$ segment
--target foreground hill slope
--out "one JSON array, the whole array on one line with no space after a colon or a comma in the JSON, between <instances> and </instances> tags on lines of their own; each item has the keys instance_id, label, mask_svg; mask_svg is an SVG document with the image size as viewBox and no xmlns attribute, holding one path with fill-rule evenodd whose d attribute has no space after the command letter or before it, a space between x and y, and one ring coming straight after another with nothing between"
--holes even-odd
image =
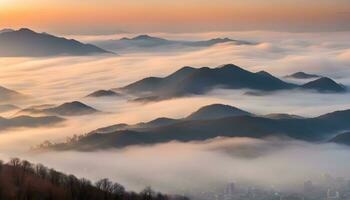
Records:
<instances>
[{"instance_id":1,"label":"foreground hill slope","mask_svg":"<svg viewBox=\"0 0 350 200\"><path fill-rule=\"evenodd\" d=\"M118 200L178 200L186 200L186 197L174 196L154 192L151 188L145 188L142 192L138 193L126 191L124 187L118 183L114 183L107 179L102 179L93 184L89 179L82 178L80 179L73 175L68 175L53 169L50 169L40 164L33 164L25 160L21 160L17 158L13 158L9 162L5 164L0 160L0 199L3 200L47 200Z\"/></svg>"}]
</instances>

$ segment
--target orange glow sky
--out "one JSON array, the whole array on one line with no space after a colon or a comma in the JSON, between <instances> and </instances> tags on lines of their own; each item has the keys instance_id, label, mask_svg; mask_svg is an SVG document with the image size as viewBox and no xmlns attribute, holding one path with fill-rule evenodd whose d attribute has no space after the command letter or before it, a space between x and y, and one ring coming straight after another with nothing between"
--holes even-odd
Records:
<instances>
[{"instance_id":1,"label":"orange glow sky","mask_svg":"<svg viewBox=\"0 0 350 200\"><path fill-rule=\"evenodd\" d=\"M227 30L274 30L297 31L333 31L350 30L350 0L214 0L179 0L175 1L157 0L54 0L0 0L0 28L10 27L11 28L28 27L46 31L65 33L112 33L118 30L141 32L151 32L155 31L176 32L210 31Z\"/></svg>"}]
</instances>

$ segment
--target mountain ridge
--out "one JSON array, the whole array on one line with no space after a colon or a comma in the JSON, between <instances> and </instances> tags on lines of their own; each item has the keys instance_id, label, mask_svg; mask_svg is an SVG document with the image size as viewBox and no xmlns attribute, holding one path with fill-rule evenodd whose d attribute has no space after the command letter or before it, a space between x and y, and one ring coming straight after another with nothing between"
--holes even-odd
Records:
<instances>
[{"instance_id":1,"label":"mountain ridge","mask_svg":"<svg viewBox=\"0 0 350 200\"><path fill-rule=\"evenodd\" d=\"M152 101L156 101L178 97L192 95L199 95L204 94L216 88L231 89L247 89L255 91L260 91L269 92L281 90L300 89L316 90L318 92L332 92L337 93L346 92L346 88L328 78L323 77L314 81L301 85L286 82L265 71L253 72L248 71L234 64L227 64L214 68L204 67L198 68L188 67L184 67L165 77L147 77L120 88L112 89L115 91L123 93L135 95L137 101L141 101L145 102Z\"/></svg>"},{"instance_id":2,"label":"mountain ridge","mask_svg":"<svg viewBox=\"0 0 350 200\"><path fill-rule=\"evenodd\" d=\"M172 49L176 50L177 49L203 47L207 47L212 46L218 44L230 42L236 45L254 45L255 43L247 41L230 39L231 38L216 38L205 40L194 41L176 40L171 40L144 34L140 35L131 38L125 37L120 39L116 39L99 41L94 42L93 44L112 51L127 51L131 50L139 51L147 49L151 49L152 51L157 50L162 50L163 47L167 47L168 50Z\"/></svg>"},{"instance_id":3,"label":"mountain ridge","mask_svg":"<svg viewBox=\"0 0 350 200\"><path fill-rule=\"evenodd\" d=\"M78 101L73 101L71 102L67 102L57 106L53 105L34 106L27 108L23 109L18 113L42 114L52 114L64 116L73 116L86 115L93 114L101 112L100 111L85 104Z\"/></svg>"},{"instance_id":4,"label":"mountain ridge","mask_svg":"<svg viewBox=\"0 0 350 200\"><path fill-rule=\"evenodd\" d=\"M70 144L64 143L58 143L50 147L54 150L91 150L109 148L122 148L134 145L151 145L175 141L185 142L202 141L219 137L239 137L262 138L273 136L276 137L286 137L298 140L313 142L325 142L331 136L339 131L346 130L350 130L350 125L347 120L350 116L350 110L343 110L325 114L314 118L293 117L288 117L274 118L263 116L253 115L255 114L225 116L218 118L194 120L184 118L180 119L159 118L151 121L162 121L162 123L150 125L146 123L141 123L134 125L119 124L99 129L82 136L80 140Z\"/></svg>"},{"instance_id":5,"label":"mountain ridge","mask_svg":"<svg viewBox=\"0 0 350 200\"><path fill-rule=\"evenodd\" d=\"M298 72L288 75L285 76L285 78L289 78L302 79L318 78L322 77L320 76L315 74L311 74L300 71L301 72Z\"/></svg>"},{"instance_id":6,"label":"mountain ridge","mask_svg":"<svg viewBox=\"0 0 350 200\"><path fill-rule=\"evenodd\" d=\"M62 37L58 37L45 33L38 33L30 29L26 28L22 28L18 30L4 32L0 33L0 43L2 44L0 47L0 57L37 57L60 56L64 55L69 56L80 56L98 54L111 54L112 52L107 51L91 44L85 44L73 39L67 39Z\"/></svg>"}]
</instances>

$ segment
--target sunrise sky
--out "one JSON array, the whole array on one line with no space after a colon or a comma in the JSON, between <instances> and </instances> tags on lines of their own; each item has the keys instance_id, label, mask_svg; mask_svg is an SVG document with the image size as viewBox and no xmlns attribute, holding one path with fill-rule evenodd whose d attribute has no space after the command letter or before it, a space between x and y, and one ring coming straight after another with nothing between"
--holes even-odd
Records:
<instances>
[{"instance_id":1,"label":"sunrise sky","mask_svg":"<svg viewBox=\"0 0 350 200\"><path fill-rule=\"evenodd\" d=\"M176 1L154 0L73 0L62 0L58 1L46 0L0 0L0 28L8 27L12 28L27 27L59 33L76 34L100 34L113 33L119 30L131 32L150 32L154 31L175 32L187 32L227 30L268 30L291 31L337 31L350 30L350 0L344 0L230 0L182 0Z\"/></svg>"}]
</instances>

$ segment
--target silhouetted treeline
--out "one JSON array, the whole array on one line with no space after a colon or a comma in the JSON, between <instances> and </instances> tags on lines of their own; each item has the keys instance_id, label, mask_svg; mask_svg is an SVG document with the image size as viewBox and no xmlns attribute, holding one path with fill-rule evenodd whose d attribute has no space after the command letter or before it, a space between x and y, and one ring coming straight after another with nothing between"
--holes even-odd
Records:
<instances>
[{"instance_id":1,"label":"silhouetted treeline","mask_svg":"<svg viewBox=\"0 0 350 200\"><path fill-rule=\"evenodd\" d=\"M93 184L88 180L83 178L79 179L73 175L67 175L52 169L47 168L41 164L33 164L25 160L21 160L17 158L13 158L7 164L0 160L0 200L187 200L186 197L164 195L164 194L154 192L151 188L148 187L139 193L131 192L126 191L124 187L118 183L114 183L107 179L100 180Z\"/></svg>"}]
</instances>

